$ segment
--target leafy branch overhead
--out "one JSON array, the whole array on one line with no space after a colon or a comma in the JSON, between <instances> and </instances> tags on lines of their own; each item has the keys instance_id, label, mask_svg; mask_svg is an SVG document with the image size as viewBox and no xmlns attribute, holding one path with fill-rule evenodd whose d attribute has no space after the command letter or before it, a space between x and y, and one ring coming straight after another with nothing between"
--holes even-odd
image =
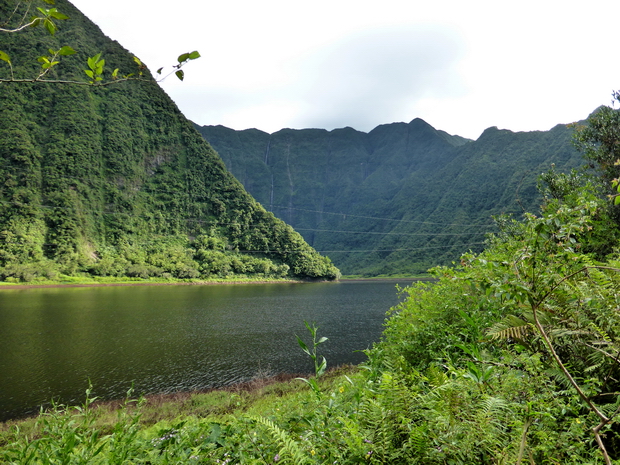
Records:
<instances>
[{"instance_id":1,"label":"leafy branch overhead","mask_svg":"<svg viewBox=\"0 0 620 465\"><path fill-rule=\"evenodd\" d=\"M134 57L134 61L138 67L136 71L125 75L119 75L120 69L116 67L110 75L110 80L106 81L104 74L106 61L100 53L86 59L88 68L83 71L89 79L88 81L79 81L71 79L51 79L46 77L50 70L60 63L60 57L74 55L78 52L70 45L64 45L58 50L48 49L49 55L38 56L37 61L42 65L39 74L35 77L19 78L15 77L14 64L10 56L6 51L0 50L0 61L4 61L9 67L10 77L6 78L0 78L0 82L38 82L89 85L106 85L132 79L139 80L143 78L145 66L138 57ZM27 23L23 18L28 17L33 1L24 2L26 12L20 12L21 19L13 28L0 28L0 32L7 33L18 33L29 27L36 27L42 24L50 35L54 36L58 28L56 21L70 19L63 13L59 12L57 8L48 8L37 7L36 12ZM198 50L179 55L176 65L172 65L172 71L155 82L160 82L173 73L182 81L184 77L184 72L181 68L190 61L200 57ZM8 24L17 12L17 7L14 12L1 24ZM55 0L41 0L48 4L54 5ZM158 69L157 74L161 75L163 67Z\"/></svg>"},{"instance_id":2,"label":"leafy branch overhead","mask_svg":"<svg viewBox=\"0 0 620 465\"><path fill-rule=\"evenodd\" d=\"M56 33L57 27L54 20L64 20L68 19L68 16L60 12L55 8L48 9L37 7L38 15L32 16L29 22L21 24L14 28L4 28L0 27L0 32L6 32L10 33L14 32L18 32L28 27L36 27L42 24L52 36ZM55 0L43 0L45 3L53 5ZM27 2L28 8L23 17L26 17L29 11L30 6L30 2Z\"/></svg>"},{"instance_id":3,"label":"leafy branch overhead","mask_svg":"<svg viewBox=\"0 0 620 465\"><path fill-rule=\"evenodd\" d=\"M199 51L192 51L194 52L185 53L181 54L178 58L178 64L173 66L173 71L180 81L184 81L184 72L181 68L187 63L192 60L194 60L200 57ZM161 75L163 68L163 66L157 70L157 74ZM165 76L162 80L166 78L170 73Z\"/></svg>"}]
</instances>

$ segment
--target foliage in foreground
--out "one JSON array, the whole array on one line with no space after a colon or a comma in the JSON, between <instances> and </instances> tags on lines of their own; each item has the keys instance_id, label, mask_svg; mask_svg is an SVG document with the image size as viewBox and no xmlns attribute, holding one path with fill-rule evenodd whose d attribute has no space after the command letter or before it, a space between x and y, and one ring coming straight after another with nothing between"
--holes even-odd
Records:
<instances>
[{"instance_id":1,"label":"foliage in foreground","mask_svg":"<svg viewBox=\"0 0 620 465\"><path fill-rule=\"evenodd\" d=\"M491 239L489 248L480 255L465 255L459 267L435 269L438 283L420 283L405 289L408 299L393 309L382 340L369 353L368 363L359 373L317 379L317 389L294 389L246 404L160 421L152 425L140 422L141 406L129 403L119 410L115 424L100 426L88 403L82 408L55 409L38 417L37 426L26 434L16 429L4 437L0 457L6 463L249 463L428 464L612 463L620 458L617 440L620 381L618 332L620 328L620 266L613 253L603 258L601 242L615 243L618 229L607 217L606 206L587 186L559 199L548 197L541 216L529 215L524 222L503 221L501 234Z\"/></svg>"},{"instance_id":2,"label":"foliage in foreground","mask_svg":"<svg viewBox=\"0 0 620 465\"><path fill-rule=\"evenodd\" d=\"M620 263L617 246L620 235L613 208L583 176L547 174L541 215L527 215L522 223L499 217L500 233L490 238L487 249L478 255L465 254L457 267L435 269L436 283L419 283L404 290L408 298L392 310L381 342L368 352L368 362L357 374L317 378L312 389L286 389L251 403L233 402L232 396L220 400L227 408L208 409L199 414L184 414L152 424L140 420L142 405L125 404L112 424L100 425L88 402L81 408L57 408L38 417L36 427L22 431L15 427L0 438L0 460L7 463L231 463L430 464L620 464L620 291ZM314 346L304 345L315 361L320 360L316 327L310 326ZM314 365L318 375L323 362Z\"/></svg>"}]
</instances>

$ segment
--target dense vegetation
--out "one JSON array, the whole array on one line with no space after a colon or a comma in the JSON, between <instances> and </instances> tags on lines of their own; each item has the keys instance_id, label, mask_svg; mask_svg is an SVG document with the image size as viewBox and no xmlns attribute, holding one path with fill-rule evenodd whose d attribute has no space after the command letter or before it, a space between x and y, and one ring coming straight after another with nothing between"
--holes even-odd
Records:
<instances>
[{"instance_id":1,"label":"dense vegetation","mask_svg":"<svg viewBox=\"0 0 620 465\"><path fill-rule=\"evenodd\" d=\"M62 275L116 276L120 277L198 279L236 275L332 279L340 274L327 258L316 253L300 235L258 204L226 169L218 155L193 128L145 69L121 46L107 37L67 1L57 0L55 7L70 19L60 20L54 36L42 27L0 34L0 78L14 82L0 82L0 279L8 281L32 281L38 279L57 279ZM135 79L104 85L82 85L51 82L15 82L40 76L42 58L70 45L76 54L59 56L60 63L45 71L44 79L90 82L88 59L99 55L105 59L104 77L109 80L113 69L134 74ZM26 7L34 10L38 3L12 0L0 3L0 17L5 28L19 25Z\"/></svg>"},{"instance_id":2,"label":"dense vegetation","mask_svg":"<svg viewBox=\"0 0 620 465\"><path fill-rule=\"evenodd\" d=\"M82 407L55 408L32 421L1 429L0 461L12 464L45 463L187 463L492 464L573 464L620 463L620 276L618 194L620 112L603 107L575 136L594 173L548 171L540 177L541 211L528 214L520 221L504 216L496 217L498 232L488 238L484 251L464 254L455 266L434 268L436 283L421 283L404 289L407 299L391 311L382 340L368 352L368 362L358 371L331 377L323 373L321 331L310 325L312 341L301 344L315 363L315 377L283 387L267 389L269 396L250 403L243 394L215 393L193 397L193 411L152 423L145 418L142 402L123 404L112 421L104 421L104 409L93 409L90 396ZM251 235L258 220L267 228L288 228L260 208L225 171L215 155L182 118L160 117L150 104L170 108L169 101L142 83L122 83L137 96L119 117L118 129L141 134L131 143L148 147L137 151L102 128L110 121L97 112L109 102L122 107L128 101L123 87L54 90L50 87L2 88L2 222L4 269L17 266L76 272L105 264L162 268L176 262L175 271L194 264L183 260L185 249L228 255L255 242L278 240L284 232ZM114 164L102 155L100 139L118 144ZM264 242L260 246L283 252L287 244ZM218 221L216 225L199 226L187 220ZM149 114L149 118L133 118L134 111ZM74 94L78 99L67 101L64 96Z\"/></svg>"},{"instance_id":3,"label":"dense vegetation","mask_svg":"<svg viewBox=\"0 0 620 465\"><path fill-rule=\"evenodd\" d=\"M423 273L432 266L452 263L465 250L482 251L485 234L498 231L490 218L495 214L518 214L535 209L541 199L536 189L536 176L548 170L553 163L560 170L568 170L581 164L580 156L570 143L572 129L562 124L549 131L515 133L490 127L475 142L438 131L419 118L409 122L382 125L366 133L347 128L330 131L315 129L294 130L286 129L270 134L255 129L236 131L220 126L205 126L197 128L219 153L229 169L261 204L299 231L310 245L328 254L345 274L367 276Z\"/></svg>"},{"instance_id":4,"label":"dense vegetation","mask_svg":"<svg viewBox=\"0 0 620 465\"><path fill-rule=\"evenodd\" d=\"M541 176L542 205L539 214L526 214L522 222L504 217L497 218L499 233L489 237L485 250L478 254L466 253L456 266L435 268L436 283L420 283L402 290L408 298L392 310L381 341L368 351L368 362L357 372L328 377L319 351L325 341L311 324L311 342L299 342L315 363L316 376L296 384L265 389L266 396L250 402L245 395L222 392L196 396L177 414L156 422L141 419L143 406L126 403L113 421L104 422L102 411L88 407L52 410L31 422L3 430L0 457L6 463L185 463L492 464L620 464L620 273L618 209L608 199L617 195L617 148L620 141L620 113L609 108L600 110L575 137L598 176L576 171L564 174L552 170Z\"/></svg>"}]
</instances>

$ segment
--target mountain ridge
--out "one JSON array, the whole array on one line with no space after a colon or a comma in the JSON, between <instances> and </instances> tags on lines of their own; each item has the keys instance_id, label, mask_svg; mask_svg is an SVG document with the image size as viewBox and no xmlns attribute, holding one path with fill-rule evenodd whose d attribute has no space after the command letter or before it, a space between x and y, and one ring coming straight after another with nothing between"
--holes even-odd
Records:
<instances>
[{"instance_id":1,"label":"mountain ridge","mask_svg":"<svg viewBox=\"0 0 620 465\"><path fill-rule=\"evenodd\" d=\"M311 245L328 254L345 274L362 275L422 273L430 266L452 262L471 246L478 251L482 247L485 233L494 231L492 216L504 214L520 215L524 209L536 209L539 201L535 178L553 164L566 170L581 164L581 157L571 145L571 129L562 123L547 131L516 132L495 127L488 128L474 141L438 130L419 117L408 122L381 124L367 133L348 127L333 130L309 129L283 129L270 134L255 129L238 131L220 125L216 127L194 125L218 152L229 169L264 207L295 227ZM458 226L476 224L478 229L468 226Z\"/></svg>"}]
</instances>

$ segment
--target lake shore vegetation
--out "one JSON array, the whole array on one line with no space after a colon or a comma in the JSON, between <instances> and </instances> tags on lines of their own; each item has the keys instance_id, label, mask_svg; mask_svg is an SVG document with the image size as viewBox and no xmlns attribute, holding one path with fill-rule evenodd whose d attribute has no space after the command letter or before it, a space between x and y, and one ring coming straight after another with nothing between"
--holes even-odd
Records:
<instances>
[{"instance_id":1,"label":"lake shore vegetation","mask_svg":"<svg viewBox=\"0 0 620 465\"><path fill-rule=\"evenodd\" d=\"M303 283L316 282L318 280L281 278L260 276L235 275L224 278L194 279L162 278L138 278L116 277L71 276L61 277L56 280L38 279L28 283L18 282L0 282L0 290L5 289L22 289L48 287L89 287L112 286L149 286L172 285L200 285L270 283Z\"/></svg>"},{"instance_id":2,"label":"lake shore vegetation","mask_svg":"<svg viewBox=\"0 0 620 465\"><path fill-rule=\"evenodd\" d=\"M432 269L436 282L419 282L401 290L407 298L390 311L381 340L367 351L368 360L359 367L313 377L265 386L249 397L228 390L199 394L182 403L162 404L160 416L148 410L146 400L129 400L111 412L92 408L92 397L79 407L56 407L27 422L4 426L0 442L0 459L7 463L216 463L458 464L617 463L620 458L620 262L617 245L620 235L608 179L575 172L563 174L552 171L540 177L543 200L539 214L526 214L523 220L496 217L500 233L490 236L482 254L465 253L453 266ZM313 326L314 350L307 351L322 362L320 329ZM602 132L583 133L583 142L598 146ZM184 410L187 405L196 405L197 411Z\"/></svg>"}]
</instances>

